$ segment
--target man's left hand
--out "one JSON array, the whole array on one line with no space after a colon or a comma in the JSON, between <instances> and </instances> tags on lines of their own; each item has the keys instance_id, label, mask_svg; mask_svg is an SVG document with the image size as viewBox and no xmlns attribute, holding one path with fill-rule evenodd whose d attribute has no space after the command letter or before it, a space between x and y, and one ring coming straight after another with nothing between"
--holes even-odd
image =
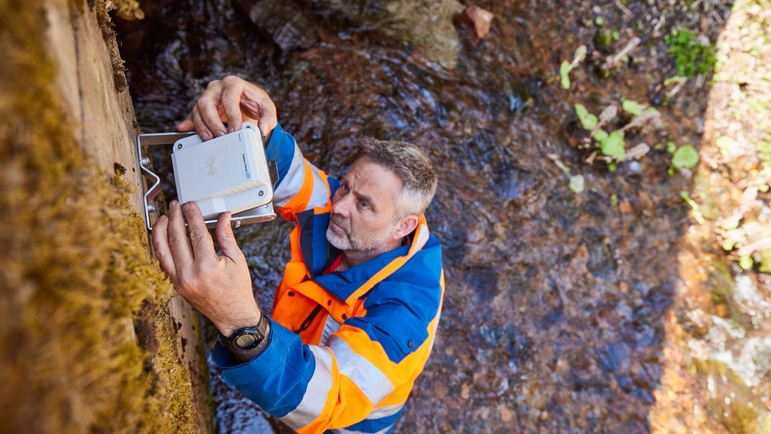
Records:
<instances>
[{"instance_id":1,"label":"man's left hand","mask_svg":"<svg viewBox=\"0 0 771 434\"><path fill-rule=\"evenodd\" d=\"M162 269L166 272L179 293L194 307L211 320L223 335L228 336L240 328L256 326L260 319L261 313L252 293L251 280L245 257L236 242L230 223L230 213L224 213L218 220L215 230L218 242L222 250L221 256L215 252L213 242L198 206L192 201L181 206L175 201L171 201L168 216L163 216L153 225L152 238L154 249ZM189 238L185 226L185 218L188 224Z\"/></svg>"}]
</instances>

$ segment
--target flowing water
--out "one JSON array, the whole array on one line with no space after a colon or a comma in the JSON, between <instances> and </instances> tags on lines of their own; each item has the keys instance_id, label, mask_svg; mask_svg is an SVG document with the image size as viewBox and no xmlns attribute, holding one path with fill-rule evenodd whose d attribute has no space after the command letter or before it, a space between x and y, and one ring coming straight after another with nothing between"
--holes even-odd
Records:
<instances>
[{"instance_id":1,"label":"flowing water","mask_svg":"<svg viewBox=\"0 0 771 434\"><path fill-rule=\"evenodd\" d=\"M573 88L563 91L556 76L561 60L571 60L577 45L590 43L596 31L590 23L599 14L621 28L619 48L633 35L631 20L611 2L565 2L505 1L480 3L496 15L491 35L477 44L466 24L448 25L443 13L454 8L439 0L411 8L404 2L298 0L305 20L295 25L301 32L281 40L269 24L257 25L228 1L169 1L141 2L147 18L139 22L120 22L117 28L139 124L145 132L167 130L183 118L208 81L233 73L263 86L277 103L281 125L297 139L307 158L332 175L340 175L352 160L355 138L364 136L413 142L429 153L440 179L438 194L427 212L428 224L442 244L448 290L433 354L398 424L396 432L649 432L655 390L660 387L666 322L678 287L683 285L677 259L688 224L687 209L678 193L691 185L688 177L667 175L671 156L664 150L654 150L638 163L622 163L614 173L604 164L585 164L588 153L577 146L583 136L572 106L580 101L595 113L624 97L644 102L655 99L655 83L664 79L667 62L659 39L644 40L644 52L607 78L593 63L572 73ZM262 309L268 309L288 256L289 223L276 222L240 228L236 234L249 260ZM211 368L216 419L220 432L269 432L281 429L252 404L222 383L216 368ZM692 89L684 100L662 111L665 131L682 143L699 143L699 122L703 122L707 89ZM585 180L585 192L573 193L568 187L570 178L555 162L555 158ZM638 6L635 13L644 18L655 6ZM410 15L424 18L410 28ZM650 140L640 132L633 140Z\"/></svg>"}]
</instances>

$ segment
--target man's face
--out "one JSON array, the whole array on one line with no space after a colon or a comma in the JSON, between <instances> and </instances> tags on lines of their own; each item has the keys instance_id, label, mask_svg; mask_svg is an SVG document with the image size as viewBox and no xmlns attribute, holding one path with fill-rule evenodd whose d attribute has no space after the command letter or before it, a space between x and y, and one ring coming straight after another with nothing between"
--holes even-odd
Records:
<instances>
[{"instance_id":1,"label":"man's face","mask_svg":"<svg viewBox=\"0 0 771 434\"><path fill-rule=\"evenodd\" d=\"M354 162L341 180L341 184L334 195L330 225L327 231L327 239L332 245L341 250L354 250L363 251L379 249L391 243L398 224L394 221L397 211L395 198L402 186L401 180L391 172L365 158L360 158Z\"/></svg>"}]
</instances>

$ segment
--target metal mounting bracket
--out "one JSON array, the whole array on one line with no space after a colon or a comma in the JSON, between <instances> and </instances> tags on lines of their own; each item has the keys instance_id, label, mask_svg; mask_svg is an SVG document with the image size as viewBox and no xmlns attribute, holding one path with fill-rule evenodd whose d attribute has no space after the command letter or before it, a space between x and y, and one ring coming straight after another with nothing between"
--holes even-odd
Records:
<instances>
[{"instance_id":1,"label":"metal mounting bracket","mask_svg":"<svg viewBox=\"0 0 771 434\"><path fill-rule=\"evenodd\" d=\"M143 154L143 148L147 146L170 145L181 139L191 136L195 132L173 133L157 133L141 134L137 136L137 143L140 169L143 178L151 183L150 187L145 190L143 197L144 214L147 229L151 231L154 223L158 217L159 208L155 204L156 198L161 191L161 178L149 169L151 159ZM238 228L243 224L266 222L274 220L276 216L272 202L267 204L235 214L231 218L231 223L234 228ZM216 219L204 220L208 227L213 228L216 224ZM147 184L143 182L143 187Z\"/></svg>"}]
</instances>

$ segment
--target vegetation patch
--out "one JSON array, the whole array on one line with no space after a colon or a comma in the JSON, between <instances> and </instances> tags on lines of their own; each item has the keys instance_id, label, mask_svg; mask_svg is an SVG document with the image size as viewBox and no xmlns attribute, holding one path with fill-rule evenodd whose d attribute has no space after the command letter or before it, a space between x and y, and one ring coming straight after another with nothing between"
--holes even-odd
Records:
<instances>
[{"instance_id":1,"label":"vegetation patch","mask_svg":"<svg viewBox=\"0 0 771 434\"><path fill-rule=\"evenodd\" d=\"M695 74L700 74L706 77L712 69L716 62L715 47L709 43L704 44L697 39L693 33L687 30L673 30L670 35L666 36L665 40L669 48L670 56L673 60L675 65L676 75L688 78L693 78Z\"/></svg>"},{"instance_id":2,"label":"vegetation patch","mask_svg":"<svg viewBox=\"0 0 771 434\"><path fill-rule=\"evenodd\" d=\"M97 173L75 139L55 87L57 73L46 53L42 2L14 0L0 3L0 52L4 64L0 71L0 203L5 210L0 217L0 239L4 248L0 252L0 344L3 350L0 356L0 406L5 412L0 421L0 432L112 433L135 432L192 432L192 407L187 376L174 351L174 340L166 319L156 313L150 317L157 349L150 355L137 344L135 315L148 303L161 305L171 295L169 284L149 259L145 229L141 218L128 203L128 190L120 175Z\"/></svg>"}]
</instances>

